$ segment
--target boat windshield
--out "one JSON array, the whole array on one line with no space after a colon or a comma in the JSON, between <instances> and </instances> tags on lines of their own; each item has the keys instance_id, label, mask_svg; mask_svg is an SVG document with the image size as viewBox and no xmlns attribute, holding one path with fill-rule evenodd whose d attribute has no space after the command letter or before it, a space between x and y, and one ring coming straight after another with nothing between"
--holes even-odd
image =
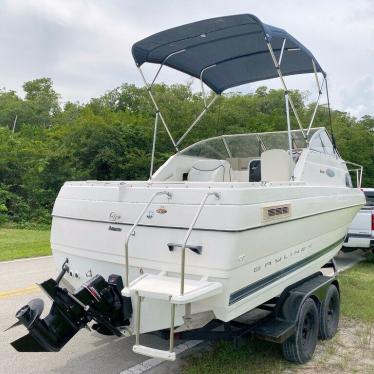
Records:
<instances>
[{"instance_id":1,"label":"boat windshield","mask_svg":"<svg viewBox=\"0 0 374 374\"><path fill-rule=\"evenodd\" d=\"M204 140L190 146L180 152L181 155L203 158L216 159L239 158L253 158L260 157L262 152L271 149L279 149L288 150L288 135L286 130L281 132L254 133L248 134L228 135L224 135L217 137ZM291 131L293 148L296 151L309 147L300 129ZM320 128L314 128L308 133L308 142L312 137Z\"/></svg>"}]
</instances>

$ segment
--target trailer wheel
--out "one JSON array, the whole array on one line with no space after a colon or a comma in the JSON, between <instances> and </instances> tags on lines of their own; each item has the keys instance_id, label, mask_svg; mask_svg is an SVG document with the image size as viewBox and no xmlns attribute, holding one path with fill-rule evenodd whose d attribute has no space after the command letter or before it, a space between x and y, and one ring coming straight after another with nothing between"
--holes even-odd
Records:
<instances>
[{"instance_id":1,"label":"trailer wheel","mask_svg":"<svg viewBox=\"0 0 374 374\"><path fill-rule=\"evenodd\" d=\"M331 339L336 333L338 328L340 313L340 297L339 292L336 286L333 283L329 288L327 292L326 296L320 307L319 338L323 340Z\"/></svg>"},{"instance_id":2,"label":"trailer wheel","mask_svg":"<svg viewBox=\"0 0 374 374\"><path fill-rule=\"evenodd\" d=\"M282 352L285 359L291 362L302 364L310 360L314 353L318 338L318 327L319 329L318 310L316 304L312 298L307 298L301 307L295 333L286 340L282 345Z\"/></svg>"}]
</instances>

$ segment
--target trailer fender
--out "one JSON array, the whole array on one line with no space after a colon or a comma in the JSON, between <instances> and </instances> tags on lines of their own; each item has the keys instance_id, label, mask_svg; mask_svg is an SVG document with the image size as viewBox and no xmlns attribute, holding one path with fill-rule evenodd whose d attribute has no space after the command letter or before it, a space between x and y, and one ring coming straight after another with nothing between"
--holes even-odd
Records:
<instances>
[{"instance_id":1,"label":"trailer fender","mask_svg":"<svg viewBox=\"0 0 374 374\"><path fill-rule=\"evenodd\" d=\"M318 308L325 298L328 290L331 284L335 284L339 291L339 285L336 276L328 277L320 274L313 276L299 285L285 290L280 297L279 301L275 310L275 318L287 321L292 324L296 324L299 316L302 305L307 298L312 298L316 303Z\"/></svg>"}]
</instances>

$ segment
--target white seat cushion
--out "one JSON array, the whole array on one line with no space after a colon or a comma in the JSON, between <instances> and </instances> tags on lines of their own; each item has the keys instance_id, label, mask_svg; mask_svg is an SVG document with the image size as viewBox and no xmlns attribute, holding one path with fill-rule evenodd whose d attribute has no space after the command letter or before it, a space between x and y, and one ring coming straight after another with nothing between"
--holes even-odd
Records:
<instances>
[{"instance_id":1,"label":"white seat cushion","mask_svg":"<svg viewBox=\"0 0 374 374\"><path fill-rule=\"evenodd\" d=\"M277 181L289 181L291 177L291 161L287 151L279 149L274 149L265 151L261 155L261 177L262 181L270 181L268 182Z\"/></svg>"},{"instance_id":2,"label":"white seat cushion","mask_svg":"<svg viewBox=\"0 0 374 374\"><path fill-rule=\"evenodd\" d=\"M191 168L188 175L188 181L208 181L221 182L230 180L230 166L227 161L223 160L209 159L197 161Z\"/></svg>"}]
</instances>

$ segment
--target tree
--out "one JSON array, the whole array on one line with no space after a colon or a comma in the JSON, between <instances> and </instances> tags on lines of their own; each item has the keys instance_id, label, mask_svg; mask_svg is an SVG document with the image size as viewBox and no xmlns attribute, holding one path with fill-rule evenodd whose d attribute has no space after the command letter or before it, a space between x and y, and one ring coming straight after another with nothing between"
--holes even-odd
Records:
<instances>
[{"instance_id":1,"label":"tree","mask_svg":"<svg viewBox=\"0 0 374 374\"><path fill-rule=\"evenodd\" d=\"M25 100L12 91L0 90L0 223L7 220L18 223L32 222L37 224L50 222L50 211L59 190L66 180L85 180L89 179L118 180L148 179L155 111L145 89L125 84L85 104L67 103L61 110L58 104L59 95L53 89L52 81L47 77L24 83ZM284 91L259 87L256 92L247 94L233 93L222 95L181 144L181 148L205 138L226 134L286 130ZM363 186L374 186L374 117L365 116L358 120L346 113L332 110L332 121L338 149L344 159L362 164L364 168ZM159 84L153 86L152 90L175 139L181 136L203 108L203 100L201 94L194 92L190 85L171 85ZM175 151L160 121L155 158L155 168L159 166ZM299 91L291 91L292 97L304 124L309 121L314 108L313 103L306 104L305 94ZM315 119L315 126L326 126L330 131L328 109L321 105ZM16 133L12 133L11 128L16 114L18 118ZM291 113L292 128L298 128L296 120Z\"/></svg>"},{"instance_id":2,"label":"tree","mask_svg":"<svg viewBox=\"0 0 374 374\"><path fill-rule=\"evenodd\" d=\"M59 95L53 88L53 81L49 78L40 78L31 81L25 82L23 88L26 94L25 97L25 101L31 108L33 112L33 117L34 117L30 123L37 123L45 127L49 127L53 121L53 116L57 115L60 111L59 100Z\"/></svg>"}]
</instances>

